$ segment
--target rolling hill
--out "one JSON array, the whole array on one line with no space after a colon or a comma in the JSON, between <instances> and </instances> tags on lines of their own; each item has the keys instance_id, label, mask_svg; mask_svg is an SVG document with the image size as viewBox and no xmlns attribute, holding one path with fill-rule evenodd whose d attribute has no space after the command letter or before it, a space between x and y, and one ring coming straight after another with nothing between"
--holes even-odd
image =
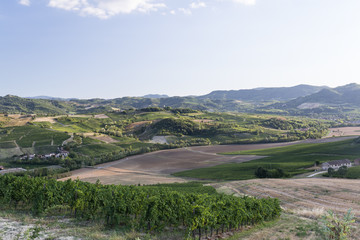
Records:
<instances>
[{"instance_id":1,"label":"rolling hill","mask_svg":"<svg viewBox=\"0 0 360 240\"><path fill-rule=\"evenodd\" d=\"M219 91L215 91L203 96L167 97L164 95L147 95L147 97L126 97L111 99L102 99L98 98L90 99L65 99L46 97L46 99L30 98L25 98L9 95L0 98L0 113L47 114L55 115L64 114L98 114L113 111L133 109L140 109L150 107L190 108L190 109L213 112L235 112L264 113L288 115L310 115L314 113L319 114L335 114L360 113L360 85L354 83L334 88L305 85L300 85L292 87L274 88L260 88L245 90Z\"/></svg>"}]
</instances>

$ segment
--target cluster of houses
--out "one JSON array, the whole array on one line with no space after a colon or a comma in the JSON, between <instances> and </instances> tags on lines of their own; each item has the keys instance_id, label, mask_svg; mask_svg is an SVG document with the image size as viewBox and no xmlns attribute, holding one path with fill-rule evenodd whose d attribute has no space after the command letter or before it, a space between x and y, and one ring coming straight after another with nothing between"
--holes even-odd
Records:
<instances>
[{"instance_id":1,"label":"cluster of houses","mask_svg":"<svg viewBox=\"0 0 360 240\"><path fill-rule=\"evenodd\" d=\"M69 154L70 153L62 148L58 148L58 149L57 153L52 153L40 155L35 154L25 155L27 154L20 156L21 161L22 160L31 160L35 158L45 159L54 158L64 158L68 156Z\"/></svg>"},{"instance_id":2,"label":"cluster of houses","mask_svg":"<svg viewBox=\"0 0 360 240\"><path fill-rule=\"evenodd\" d=\"M342 159L344 160L335 160L323 163L322 166L322 170L326 170L326 171L330 168L336 170L343 166L349 167L356 166L360 165L360 159L355 159L353 164L350 160L346 159Z\"/></svg>"}]
</instances>

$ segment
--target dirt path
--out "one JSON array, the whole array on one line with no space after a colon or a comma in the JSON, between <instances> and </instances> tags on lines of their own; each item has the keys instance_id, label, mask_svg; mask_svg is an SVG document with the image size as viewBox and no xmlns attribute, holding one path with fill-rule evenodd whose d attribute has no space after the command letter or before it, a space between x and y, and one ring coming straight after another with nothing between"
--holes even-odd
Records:
<instances>
[{"instance_id":1,"label":"dirt path","mask_svg":"<svg viewBox=\"0 0 360 240\"><path fill-rule=\"evenodd\" d=\"M74 136L73 133L71 133L70 138L64 141L63 140L62 146L63 146L72 141L73 141Z\"/></svg>"}]
</instances>

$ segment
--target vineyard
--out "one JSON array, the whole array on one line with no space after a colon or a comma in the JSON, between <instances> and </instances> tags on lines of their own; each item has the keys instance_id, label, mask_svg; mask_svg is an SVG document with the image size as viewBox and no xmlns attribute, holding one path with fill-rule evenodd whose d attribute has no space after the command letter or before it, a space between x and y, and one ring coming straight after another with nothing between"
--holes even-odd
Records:
<instances>
[{"instance_id":1,"label":"vineyard","mask_svg":"<svg viewBox=\"0 0 360 240\"><path fill-rule=\"evenodd\" d=\"M126 226L140 231L151 232L165 229L182 229L186 238L208 236L221 232L239 229L244 226L251 225L267 220L271 220L280 216L281 211L278 199L269 198L259 199L248 197L241 198L227 195L211 194L187 193L186 191L178 192L166 187L121 186L94 184L70 180L63 182L59 182L53 179L6 176L0 176L0 203L19 209L25 209L30 211L35 215L40 215L55 209L68 209L73 217L81 219L102 221L109 226Z\"/></svg>"}]
</instances>

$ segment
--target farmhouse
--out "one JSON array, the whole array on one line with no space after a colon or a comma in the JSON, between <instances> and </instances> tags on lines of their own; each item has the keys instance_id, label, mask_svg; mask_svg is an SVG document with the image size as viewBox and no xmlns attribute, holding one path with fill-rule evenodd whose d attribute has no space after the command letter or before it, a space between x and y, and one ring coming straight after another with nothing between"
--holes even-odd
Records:
<instances>
[{"instance_id":1,"label":"farmhouse","mask_svg":"<svg viewBox=\"0 0 360 240\"><path fill-rule=\"evenodd\" d=\"M343 166L349 167L353 166L352 165L351 161L347 159L342 159L344 160L335 160L328 162L323 163L322 165L322 169L324 170L328 170L329 168L338 169Z\"/></svg>"}]
</instances>

